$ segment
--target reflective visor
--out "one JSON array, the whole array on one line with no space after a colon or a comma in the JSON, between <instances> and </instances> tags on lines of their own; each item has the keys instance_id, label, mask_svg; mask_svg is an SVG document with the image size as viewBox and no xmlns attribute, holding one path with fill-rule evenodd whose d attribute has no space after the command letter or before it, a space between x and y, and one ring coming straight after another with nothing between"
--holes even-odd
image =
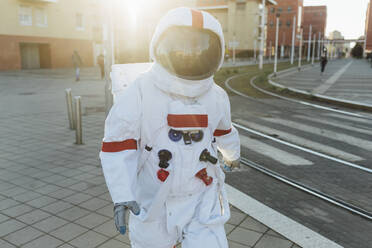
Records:
<instances>
[{"instance_id":1,"label":"reflective visor","mask_svg":"<svg viewBox=\"0 0 372 248\"><path fill-rule=\"evenodd\" d=\"M160 37L155 46L155 53L156 61L162 65L168 72L180 78L191 80L200 80L205 79L213 75L217 70L221 60L222 52L220 39L217 34L209 30L194 27L174 26L167 29Z\"/></svg>"}]
</instances>

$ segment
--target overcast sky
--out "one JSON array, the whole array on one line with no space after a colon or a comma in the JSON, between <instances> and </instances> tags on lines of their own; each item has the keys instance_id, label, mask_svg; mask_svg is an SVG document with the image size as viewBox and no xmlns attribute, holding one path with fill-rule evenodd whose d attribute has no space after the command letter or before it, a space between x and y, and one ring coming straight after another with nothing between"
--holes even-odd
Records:
<instances>
[{"instance_id":1,"label":"overcast sky","mask_svg":"<svg viewBox=\"0 0 372 248\"><path fill-rule=\"evenodd\" d=\"M367 7L369 0L304 0L304 5L327 5L327 10L328 14L326 32L327 36L331 32L335 30L340 31L345 38L358 38L364 34L365 22Z\"/></svg>"}]
</instances>

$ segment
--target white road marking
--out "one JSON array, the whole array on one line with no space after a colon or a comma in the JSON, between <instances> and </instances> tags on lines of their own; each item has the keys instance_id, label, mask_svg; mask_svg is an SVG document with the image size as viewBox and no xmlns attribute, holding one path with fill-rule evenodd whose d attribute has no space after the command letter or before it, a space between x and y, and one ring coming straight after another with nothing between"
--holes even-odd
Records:
<instances>
[{"instance_id":1,"label":"white road marking","mask_svg":"<svg viewBox=\"0 0 372 248\"><path fill-rule=\"evenodd\" d=\"M258 124L239 119L234 120L234 121L248 127L259 131L268 134L275 134L279 135L281 139L291 142L298 145L319 151L345 160L353 162L363 160L361 157L351 154L323 144L306 139L301 137L268 127Z\"/></svg>"},{"instance_id":2,"label":"white road marking","mask_svg":"<svg viewBox=\"0 0 372 248\"><path fill-rule=\"evenodd\" d=\"M345 115L341 115L333 113L325 113L322 115L329 116L350 121L366 124L370 124L370 125L372 124L372 120L363 119L363 118L354 117ZM370 118L372 119L372 117Z\"/></svg>"},{"instance_id":3,"label":"white road marking","mask_svg":"<svg viewBox=\"0 0 372 248\"><path fill-rule=\"evenodd\" d=\"M236 207L245 213L267 226L302 247L307 248L341 248L343 247L316 232L278 212L235 188L225 183L225 186L229 202Z\"/></svg>"},{"instance_id":4,"label":"white road marking","mask_svg":"<svg viewBox=\"0 0 372 248\"><path fill-rule=\"evenodd\" d=\"M269 157L274 160L277 161L282 164L290 166L300 166L310 165L314 164L310 161L296 155L287 152L266 144L262 142L252 139L242 135L240 135L240 139L241 143L242 146L260 154Z\"/></svg>"},{"instance_id":5,"label":"white road marking","mask_svg":"<svg viewBox=\"0 0 372 248\"><path fill-rule=\"evenodd\" d=\"M322 119L317 118L317 119L306 116L296 115L294 117L300 118L301 119L308 120L314 122L320 123L331 126L336 127L338 127L347 130L365 134L370 135L372 136L372 127L371 130L365 129L360 128L342 124L338 122L334 122Z\"/></svg>"},{"instance_id":6,"label":"white road marking","mask_svg":"<svg viewBox=\"0 0 372 248\"><path fill-rule=\"evenodd\" d=\"M341 76L348 68L353 62L354 61L350 61L349 63L344 66L338 71L335 73L323 84L314 89L313 92L317 94L322 94L326 92Z\"/></svg>"},{"instance_id":7,"label":"white road marking","mask_svg":"<svg viewBox=\"0 0 372 248\"><path fill-rule=\"evenodd\" d=\"M372 150L372 141L362 139L352 136L349 135L336 132L325 129L319 128L312 126L292 121L274 118L260 118L262 119L269 122L276 124L280 124L285 126L317 135L328 137L326 138L337 140L358 147L368 150Z\"/></svg>"}]
</instances>

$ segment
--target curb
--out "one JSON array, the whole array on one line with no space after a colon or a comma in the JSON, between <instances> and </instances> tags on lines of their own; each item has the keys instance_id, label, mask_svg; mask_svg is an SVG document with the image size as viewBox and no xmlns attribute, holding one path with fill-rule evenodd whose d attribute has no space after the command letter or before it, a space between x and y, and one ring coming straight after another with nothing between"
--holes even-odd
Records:
<instances>
[{"instance_id":1,"label":"curb","mask_svg":"<svg viewBox=\"0 0 372 248\"><path fill-rule=\"evenodd\" d=\"M292 68L277 72L276 76L274 72L268 76L268 82L273 86L278 88L287 90L293 93L322 102L338 105L345 107L372 112L372 105L362 103L333 97L331 97L319 94L313 94L309 92L290 87L287 87L283 85L273 81L273 77L279 78L281 74L282 75L288 73L295 73L297 72L297 68ZM310 66L312 65L306 65L302 68L306 68Z\"/></svg>"}]
</instances>

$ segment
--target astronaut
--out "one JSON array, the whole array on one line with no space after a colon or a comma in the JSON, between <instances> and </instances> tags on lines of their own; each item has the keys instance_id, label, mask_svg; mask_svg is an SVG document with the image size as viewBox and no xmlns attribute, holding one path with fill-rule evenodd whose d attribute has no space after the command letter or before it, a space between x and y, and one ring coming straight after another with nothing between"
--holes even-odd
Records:
<instances>
[{"instance_id":1,"label":"astronaut","mask_svg":"<svg viewBox=\"0 0 372 248\"><path fill-rule=\"evenodd\" d=\"M106 182L114 204L114 214L115 224L121 235L126 232L126 212L130 212L129 221L129 236L133 248L170 248L181 242L183 248L228 248L224 224L231 216L224 186L224 173L217 158L217 149L221 152L228 165L237 165L240 157L240 143L238 133L231 123L230 105L227 93L213 82L213 75L222 66L224 55L224 42L222 28L218 21L208 13L183 7L169 11L159 22L150 45L150 55L154 62L151 68L142 74L128 87L116 101L105 122L105 132L100 157Z\"/></svg>"}]
</instances>

